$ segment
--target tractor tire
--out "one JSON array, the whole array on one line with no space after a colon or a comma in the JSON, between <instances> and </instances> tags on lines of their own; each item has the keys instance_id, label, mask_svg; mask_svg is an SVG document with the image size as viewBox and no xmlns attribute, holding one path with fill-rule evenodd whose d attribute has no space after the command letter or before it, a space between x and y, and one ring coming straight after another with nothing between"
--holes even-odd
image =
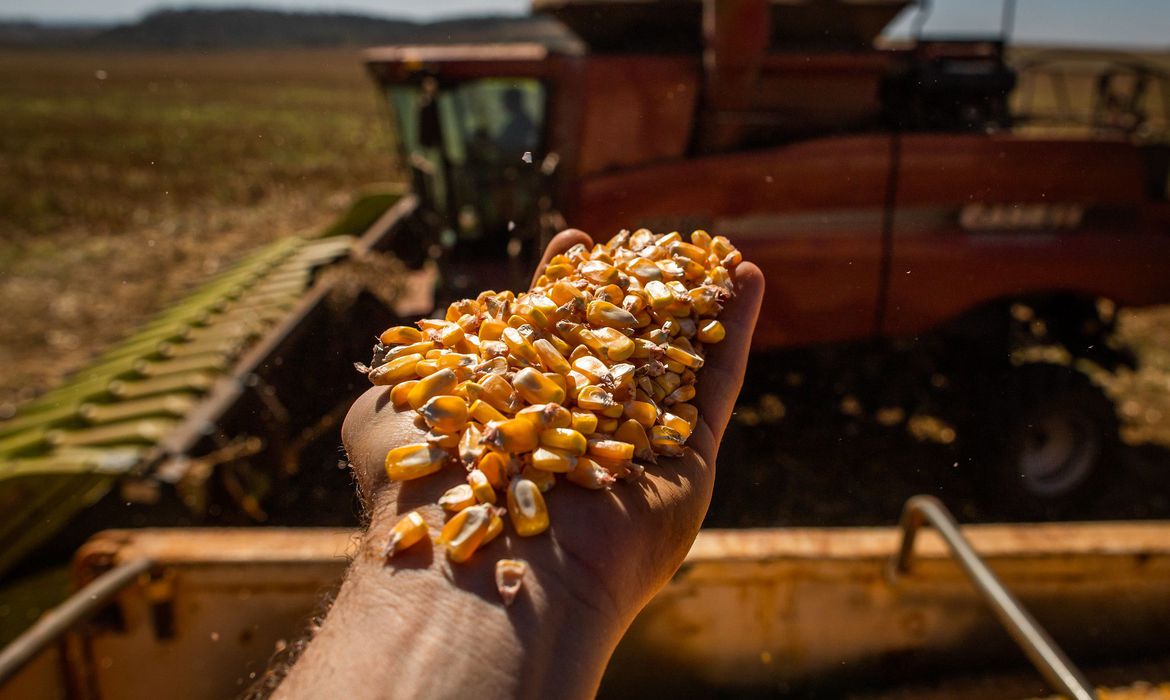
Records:
<instances>
[{"instance_id":1,"label":"tractor tire","mask_svg":"<svg viewBox=\"0 0 1170 700\"><path fill-rule=\"evenodd\" d=\"M960 433L976 481L982 506L992 515L1025 520L1087 517L1087 510L1115 462L1119 443L1118 421L1112 401L1082 373L1060 364L1033 363L1011 368L985 385L981 404L973 414L975 424Z\"/></svg>"}]
</instances>

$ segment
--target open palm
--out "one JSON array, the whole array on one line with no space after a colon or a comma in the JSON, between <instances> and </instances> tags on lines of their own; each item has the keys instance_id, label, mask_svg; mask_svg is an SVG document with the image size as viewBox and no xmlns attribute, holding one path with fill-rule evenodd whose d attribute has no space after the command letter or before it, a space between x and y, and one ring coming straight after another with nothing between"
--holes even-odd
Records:
<instances>
[{"instance_id":1,"label":"open palm","mask_svg":"<svg viewBox=\"0 0 1170 700\"><path fill-rule=\"evenodd\" d=\"M657 465L648 465L641 480L617 483L610 491L591 491L563 482L545 495L552 523L547 536L523 538L506 529L504 535L474 555L469 566L454 567L450 574L458 584L489 591L494 561L500 558L523 558L542 582L555 583L623 627L677 569L693 541L709 505L715 474L715 456L742 382L750 340L760 308L764 284L760 269L745 261L735 270L736 296L726 306L721 318L728 332L724 341L709 348L704 367L699 374L695 400L700 417L682 458L659 458ZM382 466L386 452L396 446L423 441L423 433L413 424L414 411L397 411L389 398L389 387L373 387L357 400L346 418L342 434L365 505L372 511L391 510L399 514L418 508L433 528L440 527L445 515L433 504L446 489L465 480L461 469L451 467L429 478L398 484L389 483ZM593 244L584 232L569 230L557 235L549 245L535 275L539 275L550 258L578 243ZM414 547L393 560L396 566L430 565L435 553Z\"/></svg>"}]
</instances>

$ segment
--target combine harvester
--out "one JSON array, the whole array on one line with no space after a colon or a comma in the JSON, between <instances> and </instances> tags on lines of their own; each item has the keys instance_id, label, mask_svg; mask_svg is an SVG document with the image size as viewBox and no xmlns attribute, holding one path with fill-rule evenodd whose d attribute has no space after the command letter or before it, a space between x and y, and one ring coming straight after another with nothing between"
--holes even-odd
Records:
<instances>
[{"instance_id":1,"label":"combine harvester","mask_svg":"<svg viewBox=\"0 0 1170 700\"><path fill-rule=\"evenodd\" d=\"M396 46L369 50L368 68L391 103L404 161L412 165L412 188L360 235L281 241L244 262L0 426L0 502L5 504L2 602L51 599L52 566L76 550L71 582L82 589L0 651L0 697L224 697L262 677L272 654L291 647L325 591L337 583L352 543L353 506L348 477L336 464L337 423L364 382L352 369L377 331L479 289L522 286L545 239L567 222L602 236L623 227L704 228L726 234L768 274L768 297L756 336L757 367L777 348L869 338L930 338L935 367L957 369L953 393L982 417L1010 405L1014 422L974 434L970 474L1007 513L1034 517L1083 502L1105 478L1117 425L1110 402L1079 369L1088 362L1108 372L1133 360L1110 342L1111 306L1170 303L1170 157L1166 120L1148 111L1148 90L1165 76L1141 68L1141 81L1126 81L1126 63L1085 84L1098 100L1092 122L1057 132L1010 107L1016 79L1000 41L919 41L905 48L879 46L877 34L910 3L894 0L536 1L574 33L548 44ZM1170 525L1155 523L996 524L959 529L939 502L919 497L908 503L903 528L705 530L678 576L638 619L612 662L602 695L621 696L649 686L682 696L811 690L823 694L904 692L900 697L931 697L924 685L951 682L946 697L1021 697L1043 693L1043 685L1004 681L1029 658L1053 690L1078 698L1095 696L1076 660L1094 681L1170 680ZM1097 668L1148 659L1155 670L1099 677ZM1017 358L1058 346L1074 361L1061 364ZM362 280L394 283L381 300L353 285ZM254 523L344 528L189 528ZM916 548L913 535L923 523L935 526ZM4 626L10 640L32 620Z\"/></svg>"}]
</instances>

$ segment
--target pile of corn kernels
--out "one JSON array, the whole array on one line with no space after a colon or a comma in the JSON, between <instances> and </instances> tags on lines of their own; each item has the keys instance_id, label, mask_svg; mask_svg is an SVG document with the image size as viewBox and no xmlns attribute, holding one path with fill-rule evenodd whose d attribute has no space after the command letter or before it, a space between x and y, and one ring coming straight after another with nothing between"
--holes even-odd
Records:
<instances>
[{"instance_id":1,"label":"pile of corn kernels","mask_svg":"<svg viewBox=\"0 0 1170 700\"><path fill-rule=\"evenodd\" d=\"M438 501L452 516L436 538L452 562L462 563L503 531L505 514L519 537L542 534L551 523L543 494L554 486L558 474L579 488L606 489L618 479L636 479L661 456L679 457L699 417L692 401L706 346L722 341L726 332L717 317L734 290L732 273L742 257L726 238L695 230L688 243L678 232L660 235L645 230L623 231L604 245L576 246L552 258L530 293L488 292L450 304L444 319L423 319L415 327L397 326L382 333L368 377L374 385L391 386L390 396L396 408L417 410L419 426L428 431L424 442L392 448L384 465L391 481L421 478L459 462L467 471L466 482L450 489ZM407 513L393 528L383 552L387 559L427 537L428 529L419 512ZM527 568L523 561L504 559L497 562L496 579L505 602L511 603ZM502 493L507 508L497 507Z\"/></svg>"}]
</instances>

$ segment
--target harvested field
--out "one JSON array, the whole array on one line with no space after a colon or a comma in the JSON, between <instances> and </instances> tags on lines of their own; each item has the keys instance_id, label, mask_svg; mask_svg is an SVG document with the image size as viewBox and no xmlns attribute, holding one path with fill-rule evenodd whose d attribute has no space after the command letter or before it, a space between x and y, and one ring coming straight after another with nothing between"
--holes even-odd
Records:
<instances>
[{"instance_id":1,"label":"harvested field","mask_svg":"<svg viewBox=\"0 0 1170 700\"><path fill-rule=\"evenodd\" d=\"M41 391L207 277L256 246L290 234L318 230L344 209L360 186L397 177L383 112L355 50L200 52L11 51L0 53L0 295L6 308L0 318L0 416L20 399Z\"/></svg>"}]
</instances>

